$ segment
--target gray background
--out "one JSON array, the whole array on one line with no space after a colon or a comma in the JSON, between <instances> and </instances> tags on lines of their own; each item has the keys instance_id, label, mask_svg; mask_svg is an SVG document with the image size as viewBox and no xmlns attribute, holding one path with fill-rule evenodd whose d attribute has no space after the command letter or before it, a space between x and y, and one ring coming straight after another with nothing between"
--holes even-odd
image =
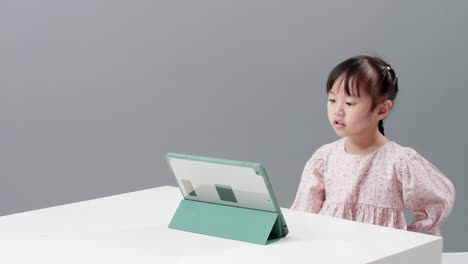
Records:
<instances>
[{"instance_id":1,"label":"gray background","mask_svg":"<svg viewBox=\"0 0 468 264\"><path fill-rule=\"evenodd\" d=\"M326 118L325 80L332 67L348 57L362 53L381 56L391 62L399 77L401 91L385 127L390 139L415 149L431 161L453 181L458 191L455 209L442 229L445 239L445 251L468 251L468 216L466 164L468 121L466 113L468 62L467 1L266 1L149 1L111 0L58 1L9 0L0 2L0 212L3 215L165 185L176 185L162 157L168 151L262 162L267 168L281 206L289 207L293 201L304 164L319 146L337 139Z\"/></svg>"}]
</instances>

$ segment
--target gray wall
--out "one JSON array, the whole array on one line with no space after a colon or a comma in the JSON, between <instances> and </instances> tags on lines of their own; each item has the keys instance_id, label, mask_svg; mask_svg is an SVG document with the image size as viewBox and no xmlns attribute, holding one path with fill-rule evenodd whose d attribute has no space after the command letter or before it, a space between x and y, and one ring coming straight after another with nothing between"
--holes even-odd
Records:
<instances>
[{"instance_id":1,"label":"gray wall","mask_svg":"<svg viewBox=\"0 0 468 264\"><path fill-rule=\"evenodd\" d=\"M0 3L0 215L8 214L165 185L176 185L163 159L164 152L170 151L262 162L267 168L281 205L287 208L292 203L305 162L319 146L337 139L326 119L325 79L333 66L349 56L364 53L382 56L394 66L399 77L401 93L385 126L390 139L415 149L434 163L454 182L458 191L454 211L442 229L445 239L445 251L468 251L468 216L466 164L468 121L466 112L468 63L468 29L466 1L319 1L136 1L8 0Z\"/></svg>"}]
</instances>

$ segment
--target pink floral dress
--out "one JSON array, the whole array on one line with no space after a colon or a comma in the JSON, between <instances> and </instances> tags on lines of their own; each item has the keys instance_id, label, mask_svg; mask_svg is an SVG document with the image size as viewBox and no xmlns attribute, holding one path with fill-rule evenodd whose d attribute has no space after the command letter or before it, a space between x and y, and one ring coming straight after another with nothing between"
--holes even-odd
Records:
<instances>
[{"instance_id":1,"label":"pink floral dress","mask_svg":"<svg viewBox=\"0 0 468 264\"><path fill-rule=\"evenodd\" d=\"M317 150L306 164L292 209L298 210L373 224L435 235L440 235L439 226L443 223L450 213L454 203L455 191L453 184L432 164L414 150L408 147L403 147L392 141L388 142L373 153L362 155L347 154L344 147L345 137L337 141L323 146ZM404 215L405 207L415 213L415 217L412 223L407 226Z\"/></svg>"}]
</instances>

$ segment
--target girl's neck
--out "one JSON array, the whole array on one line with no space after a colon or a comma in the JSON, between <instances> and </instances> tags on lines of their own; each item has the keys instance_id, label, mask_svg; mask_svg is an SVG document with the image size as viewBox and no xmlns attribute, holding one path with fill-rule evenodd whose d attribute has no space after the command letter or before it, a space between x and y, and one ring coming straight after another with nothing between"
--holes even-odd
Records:
<instances>
[{"instance_id":1,"label":"girl's neck","mask_svg":"<svg viewBox=\"0 0 468 264\"><path fill-rule=\"evenodd\" d=\"M371 153L377 150L388 142L390 141L377 130L377 133L373 133L366 135L347 137L345 140L345 151L350 154L355 154L362 155Z\"/></svg>"}]
</instances>

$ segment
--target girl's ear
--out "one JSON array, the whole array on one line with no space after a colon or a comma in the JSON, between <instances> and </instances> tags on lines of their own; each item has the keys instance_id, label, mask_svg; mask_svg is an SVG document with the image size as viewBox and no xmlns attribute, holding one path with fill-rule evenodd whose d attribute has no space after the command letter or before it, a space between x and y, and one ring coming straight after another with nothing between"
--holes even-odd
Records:
<instances>
[{"instance_id":1,"label":"girl's ear","mask_svg":"<svg viewBox=\"0 0 468 264\"><path fill-rule=\"evenodd\" d=\"M393 105L392 101L390 100L386 100L380 104L379 105L377 108L378 108L378 119L381 120L385 118L387 116Z\"/></svg>"}]
</instances>

